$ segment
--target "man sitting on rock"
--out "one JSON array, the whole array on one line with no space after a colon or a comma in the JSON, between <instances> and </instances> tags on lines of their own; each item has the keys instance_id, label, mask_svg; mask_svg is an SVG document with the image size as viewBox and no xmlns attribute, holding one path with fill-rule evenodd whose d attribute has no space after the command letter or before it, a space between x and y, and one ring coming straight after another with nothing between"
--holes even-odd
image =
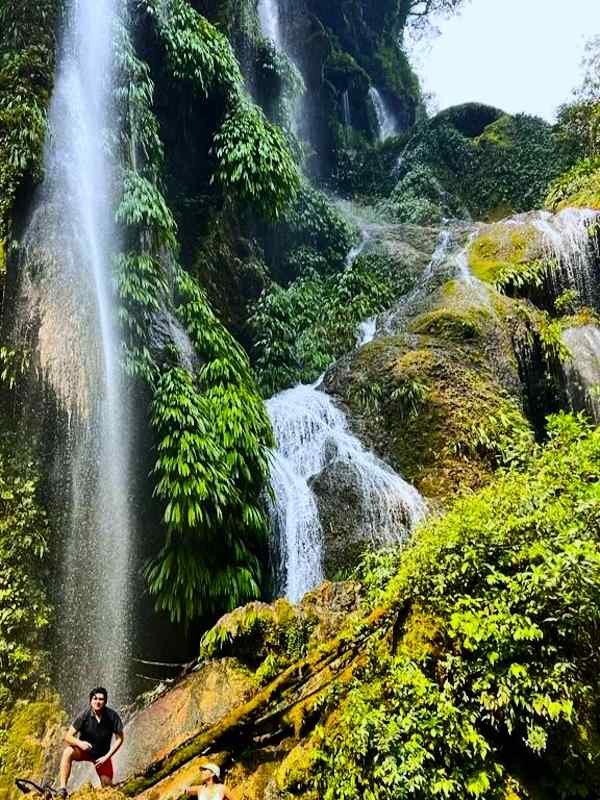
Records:
<instances>
[{"instance_id":1,"label":"man sitting on rock","mask_svg":"<svg viewBox=\"0 0 600 800\"><path fill-rule=\"evenodd\" d=\"M60 795L67 797L67 786L71 771L73 761L87 761L93 763L103 787L111 786L113 781L113 770L112 757L122 745L124 737L122 721L117 712L107 706L107 689L98 686L89 693L89 707L74 720L64 738L67 745L63 752L60 767Z\"/></svg>"},{"instance_id":2,"label":"man sitting on rock","mask_svg":"<svg viewBox=\"0 0 600 800\"><path fill-rule=\"evenodd\" d=\"M198 800L235 800L234 796L229 788L220 782L220 767L212 763L208 763L201 766L200 784L189 786L185 791L185 796L196 796Z\"/></svg>"}]
</instances>

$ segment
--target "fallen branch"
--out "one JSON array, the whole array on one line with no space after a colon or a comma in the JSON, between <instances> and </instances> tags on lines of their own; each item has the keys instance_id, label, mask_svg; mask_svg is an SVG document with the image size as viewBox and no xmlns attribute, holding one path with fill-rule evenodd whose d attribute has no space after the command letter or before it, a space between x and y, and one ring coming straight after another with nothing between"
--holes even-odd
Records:
<instances>
[{"instance_id":1,"label":"fallen branch","mask_svg":"<svg viewBox=\"0 0 600 800\"><path fill-rule=\"evenodd\" d=\"M193 736L166 756L150 764L142 772L120 784L118 788L127 796L135 796L148 789L176 771L195 757L216 750L230 749L232 745L236 749L254 735L260 735L266 725L272 726L274 722L282 723L282 719L291 708L306 700L307 695L302 697L302 688L312 681L309 695L313 695L330 683L334 677L328 674L323 682L315 688L314 681L318 675L339 660L346 667L348 662L372 635L393 624L391 609L378 609L362 622L358 630L351 634L342 635L318 651L290 666L250 700L228 714L218 723L208 729ZM284 720L284 724L290 729L294 726L290 720ZM290 696L299 691L301 696L294 701Z\"/></svg>"}]
</instances>

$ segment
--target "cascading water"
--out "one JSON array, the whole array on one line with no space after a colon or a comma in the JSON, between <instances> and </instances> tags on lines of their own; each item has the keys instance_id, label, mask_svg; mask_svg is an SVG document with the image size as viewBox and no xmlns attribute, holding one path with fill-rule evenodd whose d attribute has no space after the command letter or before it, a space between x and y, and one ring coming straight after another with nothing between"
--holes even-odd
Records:
<instances>
[{"instance_id":1,"label":"cascading water","mask_svg":"<svg viewBox=\"0 0 600 800\"><path fill-rule=\"evenodd\" d=\"M349 91L345 90L342 95L342 104L343 108L344 124L346 128L350 128L352 125L351 113Z\"/></svg>"},{"instance_id":2,"label":"cascading water","mask_svg":"<svg viewBox=\"0 0 600 800\"><path fill-rule=\"evenodd\" d=\"M572 405L577 410L587 408L596 423L600 423L600 329L592 324L566 329L563 334L563 340L571 354L571 359L566 362L565 369L567 392Z\"/></svg>"},{"instance_id":3,"label":"cascading water","mask_svg":"<svg viewBox=\"0 0 600 800\"><path fill-rule=\"evenodd\" d=\"M259 0L258 10L262 33L266 38L271 40L275 45L277 49L281 49L281 36L278 0Z\"/></svg>"},{"instance_id":4,"label":"cascading water","mask_svg":"<svg viewBox=\"0 0 600 800\"><path fill-rule=\"evenodd\" d=\"M593 210L567 208L555 215L545 212L537 212L531 216L532 223L541 235L544 247L549 258L556 263L556 268L551 274L557 293L562 289L573 288L577 290L582 301L596 308L600 308L600 289L598 285L600 255L596 236L590 236L591 226L600 219L600 214Z\"/></svg>"},{"instance_id":5,"label":"cascading water","mask_svg":"<svg viewBox=\"0 0 600 800\"><path fill-rule=\"evenodd\" d=\"M311 479L318 475L328 463L335 461L351 470L361 497L361 524L374 545L402 541L412 527L425 513L425 503L418 492L363 446L349 430L346 418L330 397L314 385L303 385L281 392L266 403L277 442L277 450L274 454L271 475L274 497L271 503L271 516L279 541L278 579L288 599L295 602L323 579L322 559L323 535L317 500L311 488Z\"/></svg>"},{"instance_id":6,"label":"cascading water","mask_svg":"<svg viewBox=\"0 0 600 800\"><path fill-rule=\"evenodd\" d=\"M277 448L272 457L271 480L274 497L269 499L270 514L277 541L276 581L278 590L295 602L323 580L323 555L324 537L318 500L312 488L313 481L329 467L337 467L350 474L360 500L360 525L367 539L376 545L401 541L425 512L425 502L416 490L361 444L351 432L344 414L335 404L330 396L318 388L320 380L311 385L300 385L282 392L267 401L267 408L275 434ZM350 267L370 243L376 225L361 223L361 239L348 255L346 267ZM375 335L375 318L362 323L361 332L365 340Z\"/></svg>"},{"instance_id":7,"label":"cascading water","mask_svg":"<svg viewBox=\"0 0 600 800\"><path fill-rule=\"evenodd\" d=\"M398 133L397 122L389 108L387 106L381 94L376 87L371 86L369 92L375 111L378 123L379 137L382 142Z\"/></svg>"},{"instance_id":8,"label":"cascading water","mask_svg":"<svg viewBox=\"0 0 600 800\"><path fill-rule=\"evenodd\" d=\"M377 317L371 317L361 323L358 328L356 346L361 347L372 341L375 337L377 325Z\"/></svg>"},{"instance_id":9,"label":"cascading water","mask_svg":"<svg viewBox=\"0 0 600 800\"><path fill-rule=\"evenodd\" d=\"M127 391L121 376L119 360L120 345L111 270L119 239L114 222L116 168L108 147L117 135L117 114L112 102L115 83L114 30L120 0L73 0L67 14L49 120L50 131L45 152L46 178L24 242L25 266L20 295L20 324L32 329L40 372L56 400L60 415L68 421L60 453L55 460L53 491L62 544L59 572L56 577L58 684L67 705L79 704L91 685L107 684L113 704L128 700L127 669L130 626L128 618L132 529L129 504L129 436Z\"/></svg>"}]
</instances>

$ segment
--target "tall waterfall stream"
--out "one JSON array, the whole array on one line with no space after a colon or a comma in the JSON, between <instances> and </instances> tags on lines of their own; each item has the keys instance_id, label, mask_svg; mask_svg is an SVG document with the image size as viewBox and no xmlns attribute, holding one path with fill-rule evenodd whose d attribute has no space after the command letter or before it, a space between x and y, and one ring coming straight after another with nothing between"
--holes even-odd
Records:
<instances>
[{"instance_id":1,"label":"tall waterfall stream","mask_svg":"<svg viewBox=\"0 0 600 800\"><path fill-rule=\"evenodd\" d=\"M119 0L73 0L66 19L51 106L45 157L45 181L24 242L26 268L22 279L19 324L33 328L37 321L37 356L41 373L68 424L62 451L56 459L53 487L62 543L59 574L55 575L59 664L58 684L67 705L79 702L91 685L102 683L111 688L111 704L127 700L127 670L130 636L129 599L132 528L129 504L129 429L127 389L123 382L119 361L120 342L111 269L120 242L114 222L116 166L108 148L116 132L117 116L113 106L115 21Z\"/></svg>"}]
</instances>

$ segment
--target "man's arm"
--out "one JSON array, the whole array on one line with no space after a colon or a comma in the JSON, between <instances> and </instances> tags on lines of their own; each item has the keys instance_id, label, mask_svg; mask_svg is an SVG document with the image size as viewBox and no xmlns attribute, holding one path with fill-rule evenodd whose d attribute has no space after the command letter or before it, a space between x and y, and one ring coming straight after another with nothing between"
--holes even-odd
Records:
<instances>
[{"instance_id":1,"label":"man's arm","mask_svg":"<svg viewBox=\"0 0 600 800\"><path fill-rule=\"evenodd\" d=\"M200 786L193 785L188 787L185 790L185 794L186 796L190 796L197 795L199 791L203 788L200 784Z\"/></svg>"},{"instance_id":2,"label":"man's arm","mask_svg":"<svg viewBox=\"0 0 600 800\"><path fill-rule=\"evenodd\" d=\"M224 786L224 792L223 796L224 800L237 800L237 799L230 788L226 786Z\"/></svg>"},{"instance_id":3,"label":"man's arm","mask_svg":"<svg viewBox=\"0 0 600 800\"><path fill-rule=\"evenodd\" d=\"M115 742L107 754L99 758L95 761L95 765L100 765L111 759L114 754L119 750L123 743L124 739L124 734L121 730L121 732L115 733L114 736L116 740Z\"/></svg>"},{"instance_id":4,"label":"man's arm","mask_svg":"<svg viewBox=\"0 0 600 800\"><path fill-rule=\"evenodd\" d=\"M78 731L72 724L66 733L64 737L64 742L72 747L76 747L80 749L85 751L90 750L92 746L89 742L81 740L77 737Z\"/></svg>"}]
</instances>

